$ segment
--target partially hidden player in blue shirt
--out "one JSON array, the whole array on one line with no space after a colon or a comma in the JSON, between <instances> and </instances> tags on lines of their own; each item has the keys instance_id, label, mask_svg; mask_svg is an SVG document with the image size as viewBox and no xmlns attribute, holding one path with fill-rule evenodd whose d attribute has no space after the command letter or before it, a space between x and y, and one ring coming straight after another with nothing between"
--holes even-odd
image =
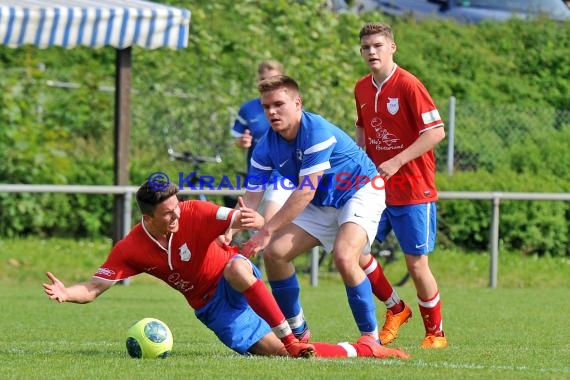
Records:
<instances>
[{"instance_id":1,"label":"partially hidden player in blue shirt","mask_svg":"<svg viewBox=\"0 0 570 380\"><path fill-rule=\"evenodd\" d=\"M250 100L241 105L239 111L232 128L231 133L235 140L236 145L247 150L247 170L249 172L252 153L257 143L266 133L270 128L270 124L266 117L260 97ZM284 186L273 186L265 193L263 201L259 210L266 219L270 219L285 202L290 195L294 186L286 180L278 179ZM257 83L272 76L283 75L284 71L283 66L279 61L273 60L261 61L257 68ZM277 178L278 173L274 171L273 175ZM246 176L244 185L248 184Z\"/></svg>"},{"instance_id":2,"label":"partially hidden player in blue shirt","mask_svg":"<svg viewBox=\"0 0 570 380\"><path fill-rule=\"evenodd\" d=\"M283 206L243 247L244 254L252 255L263 249L267 275L274 295L297 337L305 342L311 336L299 300L300 288L292 259L318 245L323 245L326 250L333 253L336 266L345 284L349 305L361 335L361 339L378 341L378 331L375 305L369 280L359 265L359 255L369 253L385 203L383 179L379 177L374 164L346 133L319 115L303 111L301 98L297 81L287 76L275 76L258 83L262 104L272 129L258 142L252 156L249 183L244 199L246 208L256 209L266 187L275 185L269 178L274 170L294 183L296 188ZM242 209L242 224L252 223L254 215Z\"/></svg>"}]
</instances>

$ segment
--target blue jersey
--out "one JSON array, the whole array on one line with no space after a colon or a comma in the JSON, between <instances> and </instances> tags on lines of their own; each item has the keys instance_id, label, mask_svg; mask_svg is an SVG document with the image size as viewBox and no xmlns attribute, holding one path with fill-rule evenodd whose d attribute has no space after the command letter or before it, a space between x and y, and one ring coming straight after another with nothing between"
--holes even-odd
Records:
<instances>
[{"instance_id":1,"label":"blue jersey","mask_svg":"<svg viewBox=\"0 0 570 380\"><path fill-rule=\"evenodd\" d=\"M284 139L276 132L271 129L266 134L258 143L253 153L248 181L251 191L257 191L259 186L269 183L273 169L292 181L297 187L313 186L309 183L300 183L300 177L317 172L324 171L323 176L316 190L312 203L317 207L326 206L341 208L364 183L373 180L378 174L375 166L363 150L359 148L350 136L321 116L303 111L300 126L295 140L289 142Z\"/></svg>"},{"instance_id":2,"label":"blue jersey","mask_svg":"<svg viewBox=\"0 0 570 380\"><path fill-rule=\"evenodd\" d=\"M252 136L252 144L248 151L247 160L247 170L249 171L251 156L256 144L270 128L270 124L265 115L263 107L259 98L256 98L245 103L241 106L231 132L235 138L239 138L244 134L246 130L249 130Z\"/></svg>"}]
</instances>

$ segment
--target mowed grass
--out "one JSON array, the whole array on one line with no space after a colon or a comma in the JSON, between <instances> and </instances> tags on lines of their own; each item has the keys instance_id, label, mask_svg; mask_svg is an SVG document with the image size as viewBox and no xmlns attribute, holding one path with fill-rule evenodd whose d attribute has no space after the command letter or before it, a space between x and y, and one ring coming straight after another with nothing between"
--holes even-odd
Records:
<instances>
[{"instance_id":1,"label":"mowed grass","mask_svg":"<svg viewBox=\"0 0 570 380\"><path fill-rule=\"evenodd\" d=\"M3 311L3 332L0 336L0 379L93 379L178 378L283 379L565 379L570 378L570 287L564 282L570 275L566 260L555 261L556 266L546 260L535 264L537 277L554 278L552 284L545 280L536 287L520 287L526 283L526 263L512 262L512 268L522 268L517 280L507 280L516 276L502 272L513 256L500 266L499 289L487 289L488 267L475 255L443 254L433 256L434 272L439 270L445 328L450 344L446 350L423 350L418 347L424 333L416 305L413 286L408 284L397 291L413 305L414 317L403 328L395 344L412 353L412 360L342 359L303 359L241 357L222 345L212 333L199 323L181 295L167 286L144 275L134 278L129 286L116 286L93 303L85 305L59 304L47 299L41 287L46 269L52 271L67 283L90 276L105 256L109 246L107 241L85 242L33 239L24 241L0 241L0 307ZM318 287L310 287L307 274L301 275L303 307L312 329L314 340L331 342L354 341L358 334L347 304L344 288L337 274L321 275ZM130 325L143 317L159 318L168 324L174 334L174 348L171 356L163 360L139 360L128 357L125 347L125 334ZM378 305L378 319L383 320L384 306ZM512 287L504 287L505 281L512 281Z\"/></svg>"}]
</instances>

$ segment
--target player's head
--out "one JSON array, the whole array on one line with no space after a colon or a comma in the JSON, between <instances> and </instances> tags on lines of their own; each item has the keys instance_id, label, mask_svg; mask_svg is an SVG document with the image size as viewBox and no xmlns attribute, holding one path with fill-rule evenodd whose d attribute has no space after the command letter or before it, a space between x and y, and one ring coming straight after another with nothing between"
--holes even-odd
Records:
<instances>
[{"instance_id":1,"label":"player's head","mask_svg":"<svg viewBox=\"0 0 570 380\"><path fill-rule=\"evenodd\" d=\"M393 32L390 25L382 23L366 23L361 29L359 35L360 40L365 36L377 34L384 36L388 40L395 43Z\"/></svg>"},{"instance_id":2,"label":"player's head","mask_svg":"<svg viewBox=\"0 0 570 380\"><path fill-rule=\"evenodd\" d=\"M363 26L359 33L360 43L360 51L361 55L373 72L385 72L393 69L393 55L396 51L396 45L392 29L389 25L382 23L368 23Z\"/></svg>"},{"instance_id":3,"label":"player's head","mask_svg":"<svg viewBox=\"0 0 570 380\"><path fill-rule=\"evenodd\" d=\"M137 191L136 196L137 203L140 210L143 215L152 215L157 205L174 196L179 192L178 186L171 182L154 181L148 180L141 185Z\"/></svg>"},{"instance_id":4,"label":"player's head","mask_svg":"<svg viewBox=\"0 0 570 380\"><path fill-rule=\"evenodd\" d=\"M294 137L301 118L302 102L298 84L293 78L283 75L278 75L266 79L258 83L258 89L261 95L261 102L265 111L266 116L270 123L273 130L281 134L285 137ZM284 136L283 131L295 132L292 135Z\"/></svg>"},{"instance_id":5,"label":"player's head","mask_svg":"<svg viewBox=\"0 0 570 380\"><path fill-rule=\"evenodd\" d=\"M136 196L137 203L142 215L146 227L150 229L152 233L162 234L173 233L178 230L178 220L180 216L180 211L179 202L177 196L178 190L178 186L172 183L168 183L154 182L149 180L142 184L137 191Z\"/></svg>"},{"instance_id":6,"label":"player's head","mask_svg":"<svg viewBox=\"0 0 570 380\"><path fill-rule=\"evenodd\" d=\"M259 82L272 76L283 75L284 73L283 65L279 61L273 60L267 60L262 62L258 65L257 74L257 78L258 82Z\"/></svg>"}]
</instances>

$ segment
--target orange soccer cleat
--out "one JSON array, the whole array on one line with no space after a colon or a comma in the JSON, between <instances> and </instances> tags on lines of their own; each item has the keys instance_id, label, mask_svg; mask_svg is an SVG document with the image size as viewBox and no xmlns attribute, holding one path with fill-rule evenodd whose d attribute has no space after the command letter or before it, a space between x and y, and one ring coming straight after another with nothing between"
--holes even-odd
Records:
<instances>
[{"instance_id":1,"label":"orange soccer cleat","mask_svg":"<svg viewBox=\"0 0 570 380\"><path fill-rule=\"evenodd\" d=\"M421 345L420 346L421 348L432 349L437 349L446 348L448 345L447 339L444 335L440 336L439 335L427 334L424 339Z\"/></svg>"},{"instance_id":2,"label":"orange soccer cleat","mask_svg":"<svg viewBox=\"0 0 570 380\"><path fill-rule=\"evenodd\" d=\"M361 344L367 346L371 349L374 358L388 358L392 357L402 359L409 359L410 355L406 352L399 349L391 348L386 347L380 344L376 339L369 335L362 335L357 342L357 344Z\"/></svg>"},{"instance_id":3,"label":"orange soccer cleat","mask_svg":"<svg viewBox=\"0 0 570 380\"><path fill-rule=\"evenodd\" d=\"M385 322L379 335L382 344L386 345L392 342L397 337L400 327L408 321L412 316L412 311L408 304L404 302L404 309L400 313L394 314L388 309L386 312L386 317Z\"/></svg>"},{"instance_id":4,"label":"orange soccer cleat","mask_svg":"<svg viewBox=\"0 0 570 380\"><path fill-rule=\"evenodd\" d=\"M285 345L285 348L289 354L291 356L295 358L312 358L315 354L315 350L313 345L301 342L296 339L295 340Z\"/></svg>"}]
</instances>

